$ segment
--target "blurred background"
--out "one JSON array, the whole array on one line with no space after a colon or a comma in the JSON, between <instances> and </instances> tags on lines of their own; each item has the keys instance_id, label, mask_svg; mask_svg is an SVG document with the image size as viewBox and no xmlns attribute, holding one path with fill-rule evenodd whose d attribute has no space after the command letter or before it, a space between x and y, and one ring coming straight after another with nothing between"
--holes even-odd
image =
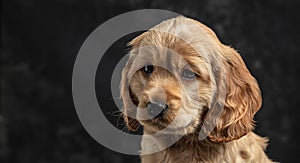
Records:
<instances>
[{"instance_id":1,"label":"blurred background","mask_svg":"<svg viewBox=\"0 0 300 163\"><path fill-rule=\"evenodd\" d=\"M263 94L263 106L256 116L256 133L270 138L270 144L267 149L267 153L272 159L282 162L294 162L299 158L300 112L297 102L300 102L299 87L299 74L300 70L299 57L299 33L300 26L299 16L300 1L294 0L253 0L249 1L227 0L192 0L188 1L178 0L125 0L119 1L113 0L3 0L1 7L1 97L0 120L0 163L46 163L50 162L99 163L110 163L139 162L138 156L133 156L117 153L106 148L99 144L85 131L78 118L73 104L71 86L73 64L80 47L89 34L102 23L117 15L137 9L152 8L170 10L199 20L213 29L223 43L233 46L240 52L248 67L259 83ZM123 129L122 120L118 121L118 115L110 93L110 78L112 70L118 59L126 54L126 43L139 34L138 32L119 39L106 53L98 68L96 86L98 100L105 109L104 113L113 125Z\"/></svg>"}]
</instances>

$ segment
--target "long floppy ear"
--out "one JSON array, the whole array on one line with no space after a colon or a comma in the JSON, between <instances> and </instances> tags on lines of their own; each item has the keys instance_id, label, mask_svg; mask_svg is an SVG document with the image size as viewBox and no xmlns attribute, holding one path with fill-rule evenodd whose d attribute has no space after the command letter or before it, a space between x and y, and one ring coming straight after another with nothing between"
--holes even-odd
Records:
<instances>
[{"instance_id":1,"label":"long floppy ear","mask_svg":"<svg viewBox=\"0 0 300 163\"><path fill-rule=\"evenodd\" d=\"M136 111L136 106L138 102L137 98L132 94L130 86L130 81L129 72L132 65L132 63L134 59L133 55L138 52L136 51L137 47L139 47L145 33L143 33L127 44L132 47L129 59L126 64L122 71L122 74L120 86L120 93L123 103L123 117L125 122L128 129L132 131L136 131L139 127L140 123L135 119L131 117L135 117Z\"/></svg>"},{"instance_id":2,"label":"long floppy ear","mask_svg":"<svg viewBox=\"0 0 300 163\"><path fill-rule=\"evenodd\" d=\"M125 121L127 128L132 131L136 131L137 130L139 126L139 122L135 119L132 117L135 117L136 109L136 98L132 95L130 86L129 81L130 83L128 73L132 64L131 60L129 59L124 68L122 71L122 74L120 86L120 93L123 103L123 113L122 111L124 121Z\"/></svg>"},{"instance_id":3,"label":"long floppy ear","mask_svg":"<svg viewBox=\"0 0 300 163\"><path fill-rule=\"evenodd\" d=\"M253 130L254 122L253 118L255 113L260 109L262 100L260 90L256 80L250 73L247 68L240 55L233 49L227 46L223 46L222 54L226 61L224 61L225 71L225 78L226 96L224 100L224 107L221 113L220 118L216 123L216 126L213 130L208 136L209 139L214 142L227 142L233 140L238 139L249 132Z\"/></svg>"}]
</instances>

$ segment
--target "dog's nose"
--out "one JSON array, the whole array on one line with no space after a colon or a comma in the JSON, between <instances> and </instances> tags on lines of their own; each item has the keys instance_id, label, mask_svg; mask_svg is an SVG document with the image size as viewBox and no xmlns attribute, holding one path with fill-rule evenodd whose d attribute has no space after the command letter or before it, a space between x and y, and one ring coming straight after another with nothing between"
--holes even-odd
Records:
<instances>
[{"instance_id":1,"label":"dog's nose","mask_svg":"<svg viewBox=\"0 0 300 163\"><path fill-rule=\"evenodd\" d=\"M156 118L163 116L165 112L169 109L169 106L167 104L157 103L152 102L148 102L147 105L148 114L153 117Z\"/></svg>"}]
</instances>

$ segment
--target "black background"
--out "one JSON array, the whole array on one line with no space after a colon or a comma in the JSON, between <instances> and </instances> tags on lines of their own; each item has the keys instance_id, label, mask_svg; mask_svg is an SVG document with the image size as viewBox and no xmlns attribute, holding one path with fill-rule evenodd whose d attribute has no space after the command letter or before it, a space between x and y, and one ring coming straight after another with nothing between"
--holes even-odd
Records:
<instances>
[{"instance_id":1,"label":"black background","mask_svg":"<svg viewBox=\"0 0 300 163\"><path fill-rule=\"evenodd\" d=\"M51 162L139 162L138 157L120 154L105 148L90 137L81 124L75 111L72 98L71 83L73 65L78 51L84 41L90 33L102 23L119 14L137 9L156 8L170 10L199 20L213 29L223 43L235 47L241 54L250 70L259 82L264 99L262 108L255 117L257 127L255 132L270 138L270 144L267 149L268 156L280 162L294 162L298 160L299 146L299 131L300 109L297 104L300 100L299 89L299 72L300 68L299 59L299 13L300 3L296 0L253 0L249 1L227 0L194 0L190 1L176 0L163 1L159 0L101 0L3 0L2 4L1 17L1 99L0 122L0 162L44 163ZM116 109L112 102L112 98L105 84L109 84L110 70L118 58L126 53L126 43L139 33L135 33L119 40L106 52L105 61L101 61L98 71L96 84L98 100L103 102L107 111ZM107 115L112 124L116 125L118 117L113 113Z\"/></svg>"}]
</instances>

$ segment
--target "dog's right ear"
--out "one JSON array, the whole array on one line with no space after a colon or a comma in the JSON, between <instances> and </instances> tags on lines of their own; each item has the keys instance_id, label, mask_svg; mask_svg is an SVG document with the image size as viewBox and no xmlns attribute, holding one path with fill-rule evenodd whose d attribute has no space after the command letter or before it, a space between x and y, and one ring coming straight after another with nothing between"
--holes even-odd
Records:
<instances>
[{"instance_id":1,"label":"dog's right ear","mask_svg":"<svg viewBox=\"0 0 300 163\"><path fill-rule=\"evenodd\" d=\"M133 55L137 53L137 50L140 45L143 38L146 32L145 32L132 40L132 41L128 43L128 46L131 46L130 56L125 66L122 71L122 74L120 86L120 95L122 99L123 103L123 112L122 112L124 120L128 129L132 131L136 131L139 127L140 123L134 118L136 115L136 110L138 102L137 98L132 94L130 86L130 80L131 76L129 74L130 69L132 65L134 59Z\"/></svg>"},{"instance_id":2,"label":"dog's right ear","mask_svg":"<svg viewBox=\"0 0 300 163\"><path fill-rule=\"evenodd\" d=\"M139 122L134 118L136 115L136 106L138 102L136 97L132 94L130 86L130 80L129 73L132 62L130 58L122 71L122 74L120 86L120 95L122 99L123 103L123 110L122 114L125 122L128 129L132 131L136 131L137 130L139 126Z\"/></svg>"}]
</instances>

